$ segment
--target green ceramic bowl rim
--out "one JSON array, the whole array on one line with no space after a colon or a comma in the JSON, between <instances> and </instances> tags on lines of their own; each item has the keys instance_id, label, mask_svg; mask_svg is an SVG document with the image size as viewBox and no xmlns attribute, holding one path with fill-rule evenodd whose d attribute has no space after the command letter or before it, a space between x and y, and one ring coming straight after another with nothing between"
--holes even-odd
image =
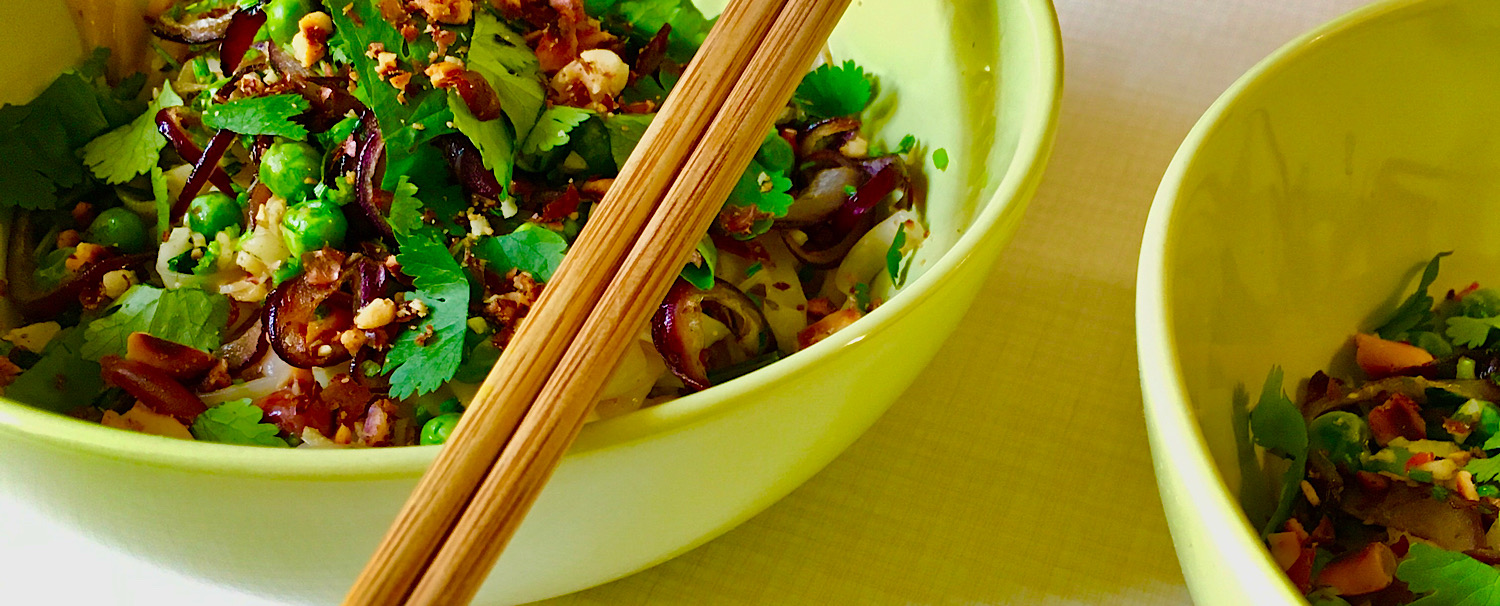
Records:
<instances>
[{"instance_id":1,"label":"green ceramic bowl rim","mask_svg":"<svg viewBox=\"0 0 1500 606\"><path fill-rule=\"evenodd\" d=\"M1210 457L1209 447L1189 398L1176 347L1169 290L1173 282L1166 264L1176 249L1171 232L1183 181L1194 166L1203 144L1223 126L1226 116L1246 92L1325 44L1326 39L1432 0L1386 0L1353 10L1289 42L1251 68L1223 93L1198 121L1176 153L1161 182L1148 216L1138 267L1136 313L1139 366L1148 426L1152 432L1152 455L1158 475L1173 471L1185 486L1193 487L1189 509L1214 536L1210 537L1176 537L1198 543L1218 553L1239 556L1224 559L1240 576L1258 583L1278 583L1287 603L1303 602L1298 591L1276 565ZM1234 565L1253 561L1253 571Z\"/></svg>"},{"instance_id":2,"label":"green ceramic bowl rim","mask_svg":"<svg viewBox=\"0 0 1500 606\"><path fill-rule=\"evenodd\" d=\"M622 446L668 432L679 431L728 413L764 384L792 380L819 367L822 360L834 356L908 314L941 287L984 241L1001 236L995 228L1013 201L1021 199L1037 188L1053 143L1060 109L1063 71L1061 33L1055 10L1049 0L1027 0L1030 26L1038 40L1035 59L1041 79L1033 93L1040 101L1034 114L1016 117L1023 126L1014 156L1005 177L986 208L947 253L898 297L845 330L788 359L735 381L655 407L587 425L568 456L572 457ZM0 431L13 432L54 447L132 461L136 464L196 472L287 479L328 480L360 480L406 478L419 474L434 460L438 447L334 450L270 449L184 441L117 430L35 409L0 398Z\"/></svg>"}]
</instances>

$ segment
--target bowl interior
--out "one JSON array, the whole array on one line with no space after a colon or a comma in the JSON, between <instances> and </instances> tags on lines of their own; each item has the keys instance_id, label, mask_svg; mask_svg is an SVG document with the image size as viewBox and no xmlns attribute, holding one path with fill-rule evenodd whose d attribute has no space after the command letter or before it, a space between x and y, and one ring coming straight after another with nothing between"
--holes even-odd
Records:
<instances>
[{"instance_id":1,"label":"bowl interior","mask_svg":"<svg viewBox=\"0 0 1500 606\"><path fill-rule=\"evenodd\" d=\"M1357 11L1286 47L1247 75L1209 111L1179 152L1158 194L1142 257L1139 320L1143 375L1154 442L1181 442L1156 450L1158 473L1180 478L1198 462L1210 463L1220 479L1186 490L1214 495L1209 512L1200 507L1168 513L1197 517L1234 515L1232 547L1221 548L1219 558L1245 558L1262 574L1279 575L1260 549L1252 528L1269 517L1271 491L1247 438L1245 408L1274 364L1286 369L1288 393L1295 396L1300 381L1321 368L1346 376L1353 370L1350 334L1377 326L1414 285L1417 272L1437 251L1453 251L1433 292L1500 279L1500 242L1492 236L1500 225L1500 178L1495 111L1500 89L1500 5L1452 0L1382 2ZM1186 406L1197 426L1178 433L1171 425L1172 410ZM1187 569L1195 536L1175 538ZM1240 501L1249 517L1227 511Z\"/></svg>"},{"instance_id":2,"label":"bowl interior","mask_svg":"<svg viewBox=\"0 0 1500 606\"><path fill-rule=\"evenodd\" d=\"M846 330L795 357L721 387L586 428L575 451L610 447L689 425L737 403L753 402L756 387L798 376L871 333L909 313L980 246L997 246L1020 213L1011 203L1031 193L1050 144L1060 82L1060 52L1051 5L1045 0L952 0L914 4L900 0L869 0L853 5L829 44L834 59L854 58L879 78L879 93L872 111L872 127L890 146L907 134L915 134L926 153L943 147L952 162L944 171L927 162L928 192L927 217L932 235L914 260L910 281L902 295ZM330 477L387 477L420 473L436 451L426 447L373 451L273 452L167 440L112 430L39 411L0 398L0 427L59 445L170 466L267 476ZM50 62L0 65L0 99L17 103L33 95L81 53L57 52ZM41 24L76 48L78 39L65 19ZM103 15L139 0L80 0L70 5L101 7ZM716 12L724 0L703 0L705 12ZM929 40L918 49L891 40ZM63 0L49 0L42 5L62 12ZM0 28L21 28L20 19L4 20ZM0 40L26 40L19 32ZM950 112L933 112L938 107L959 108Z\"/></svg>"}]
</instances>

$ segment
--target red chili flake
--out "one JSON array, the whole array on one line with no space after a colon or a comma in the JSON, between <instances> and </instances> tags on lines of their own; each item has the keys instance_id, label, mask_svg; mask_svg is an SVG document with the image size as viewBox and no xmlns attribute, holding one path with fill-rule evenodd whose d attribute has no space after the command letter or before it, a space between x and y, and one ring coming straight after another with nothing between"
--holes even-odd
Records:
<instances>
[{"instance_id":1,"label":"red chili flake","mask_svg":"<svg viewBox=\"0 0 1500 606\"><path fill-rule=\"evenodd\" d=\"M546 204L536 220L542 223L553 223L564 219L577 212L581 199L578 191L571 183L563 192Z\"/></svg>"},{"instance_id":2,"label":"red chili flake","mask_svg":"<svg viewBox=\"0 0 1500 606\"><path fill-rule=\"evenodd\" d=\"M1429 452L1422 452L1414 455L1405 462L1405 470L1409 472L1413 469L1422 465L1435 461L1437 457Z\"/></svg>"}]
</instances>

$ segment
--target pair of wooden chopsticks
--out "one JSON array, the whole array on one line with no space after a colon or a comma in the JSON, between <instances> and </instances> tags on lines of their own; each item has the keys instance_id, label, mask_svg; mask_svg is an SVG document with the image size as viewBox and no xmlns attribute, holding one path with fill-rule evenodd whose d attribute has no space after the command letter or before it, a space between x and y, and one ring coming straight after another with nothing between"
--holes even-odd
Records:
<instances>
[{"instance_id":1,"label":"pair of wooden chopsticks","mask_svg":"<svg viewBox=\"0 0 1500 606\"><path fill-rule=\"evenodd\" d=\"M610 372L665 294L817 54L851 0L733 0L723 14L539 299L475 396L473 402L347 596L344 606L379 606L468 604L582 426Z\"/></svg>"}]
</instances>

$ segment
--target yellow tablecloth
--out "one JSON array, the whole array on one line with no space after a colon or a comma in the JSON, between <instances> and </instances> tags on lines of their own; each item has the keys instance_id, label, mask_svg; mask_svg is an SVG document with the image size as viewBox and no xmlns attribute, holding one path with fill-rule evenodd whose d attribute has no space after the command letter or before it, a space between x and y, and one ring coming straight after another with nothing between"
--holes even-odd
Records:
<instances>
[{"instance_id":1,"label":"yellow tablecloth","mask_svg":"<svg viewBox=\"0 0 1500 606\"><path fill-rule=\"evenodd\" d=\"M1135 267L1140 234L1158 180L1184 134L1217 95L1254 62L1300 32L1364 2L1357 0L1057 0L1064 32L1068 71L1060 132L1049 175L1012 244L970 314L918 383L859 443L801 489L736 530L682 557L620 581L545 603L549 606L660 604L1180 604L1188 602L1157 496L1140 408L1132 321ZM268 605L262 600L190 581L95 546L11 506L0 497L0 586L15 603Z\"/></svg>"}]
</instances>

